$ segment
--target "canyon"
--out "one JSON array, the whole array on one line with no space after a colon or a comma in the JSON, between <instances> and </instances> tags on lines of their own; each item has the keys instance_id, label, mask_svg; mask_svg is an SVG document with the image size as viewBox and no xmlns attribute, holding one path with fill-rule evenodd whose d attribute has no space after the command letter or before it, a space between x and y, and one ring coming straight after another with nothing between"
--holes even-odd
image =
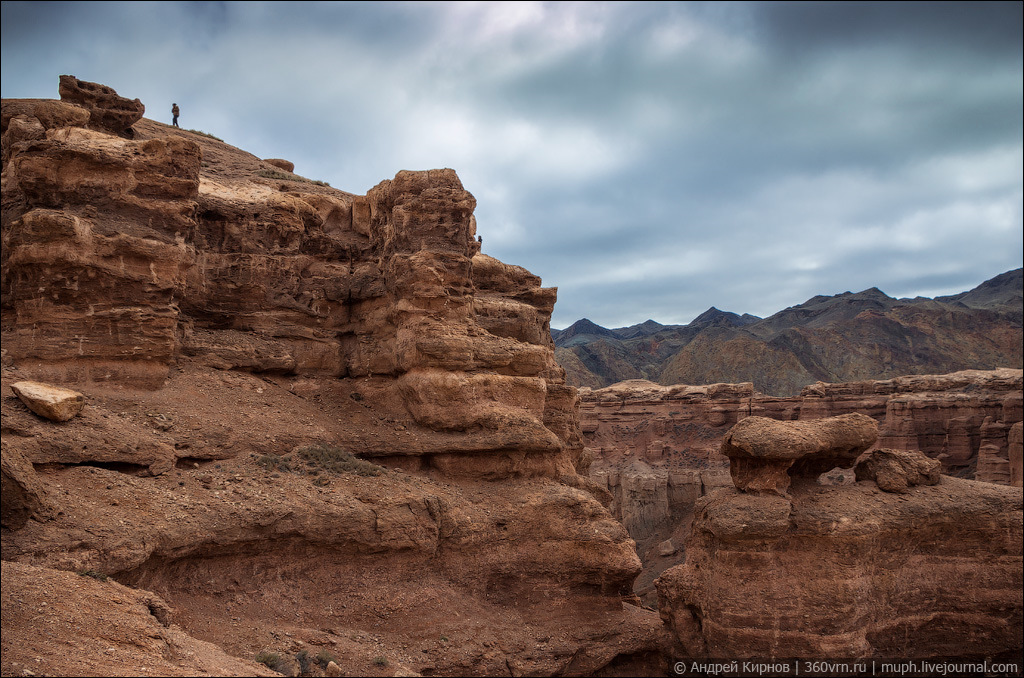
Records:
<instances>
[{"instance_id":1,"label":"canyon","mask_svg":"<svg viewBox=\"0 0 1024 678\"><path fill-rule=\"evenodd\" d=\"M637 381L578 392L558 362L549 322L557 293L528 271L485 255L476 236L475 199L453 170L402 171L359 196L301 176L287 159L260 159L204 133L146 120L144 105L97 84L61 75L58 100L3 100L2 253L0 404L2 424L3 675L667 675L678 658L809 656L840 649L856 657L895 656L902 637L924 635L920 656L945 656L957 632L968 629L987 656L1003 656L1021 646L1021 369L1000 369L807 386L799 397L764 396L751 383L669 386ZM984 575L973 600L963 582Z\"/></svg>"},{"instance_id":2,"label":"canyon","mask_svg":"<svg viewBox=\"0 0 1024 678\"><path fill-rule=\"evenodd\" d=\"M996 370L975 370L942 375L913 375L887 380L841 383L819 382L804 388L799 397L773 397L756 392L752 383L662 386L642 380L631 380L600 389L580 388L582 429L592 480L612 494L611 510L634 538L645 567L635 587L646 603L654 605L653 580L664 570L686 560L685 544L697 500L717 489L731 486L727 458L719 452L728 430L751 415L781 421L807 421L860 412L879 422L878 440L873 449L914 450L940 461L945 474L1018 487L1022 485L1021 423L1024 418L1024 371L1006 368ZM826 475L826 481L840 483L850 480L849 473L837 468Z\"/></svg>"}]
</instances>

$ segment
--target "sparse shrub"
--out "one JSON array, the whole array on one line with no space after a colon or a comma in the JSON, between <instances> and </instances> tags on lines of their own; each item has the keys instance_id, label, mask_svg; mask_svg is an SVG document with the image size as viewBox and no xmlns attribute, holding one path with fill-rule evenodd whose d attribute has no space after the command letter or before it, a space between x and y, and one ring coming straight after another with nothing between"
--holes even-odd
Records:
<instances>
[{"instance_id":1,"label":"sparse shrub","mask_svg":"<svg viewBox=\"0 0 1024 678\"><path fill-rule=\"evenodd\" d=\"M378 476L385 472L385 468L356 457L350 452L329 444L315 444L294 450L296 458L291 455L255 455L254 460L256 464L271 472L271 478L279 477L278 472L287 472L308 477L315 486L322 487L329 485L331 481L322 472L334 475L351 474L367 477Z\"/></svg>"},{"instance_id":2,"label":"sparse shrub","mask_svg":"<svg viewBox=\"0 0 1024 678\"><path fill-rule=\"evenodd\" d=\"M317 655L315 661L321 668L326 668L329 663L333 661L337 663L336 657L328 651L322 648Z\"/></svg>"},{"instance_id":3,"label":"sparse shrub","mask_svg":"<svg viewBox=\"0 0 1024 678\"><path fill-rule=\"evenodd\" d=\"M254 462L269 471L279 471L288 472L292 470L291 464L292 462L290 455L278 456L280 455L258 455Z\"/></svg>"},{"instance_id":4,"label":"sparse shrub","mask_svg":"<svg viewBox=\"0 0 1024 678\"><path fill-rule=\"evenodd\" d=\"M381 667L388 665L388 661L384 656L379 656L374 659L374 664Z\"/></svg>"},{"instance_id":5,"label":"sparse shrub","mask_svg":"<svg viewBox=\"0 0 1024 678\"><path fill-rule=\"evenodd\" d=\"M255 172L256 175L265 178L278 180L301 181L302 179L296 175L282 170L260 169Z\"/></svg>"},{"instance_id":6,"label":"sparse shrub","mask_svg":"<svg viewBox=\"0 0 1024 678\"><path fill-rule=\"evenodd\" d=\"M287 663L278 653L269 651L262 651L255 656L255 661L265 665L270 669L279 673L286 673L288 669Z\"/></svg>"},{"instance_id":7,"label":"sparse shrub","mask_svg":"<svg viewBox=\"0 0 1024 678\"><path fill-rule=\"evenodd\" d=\"M327 444L316 444L298 449L297 454L309 464L325 471L336 474L350 473L362 476L377 476L384 472L383 468L377 465L358 458L351 453L338 447Z\"/></svg>"},{"instance_id":8,"label":"sparse shrub","mask_svg":"<svg viewBox=\"0 0 1024 678\"><path fill-rule=\"evenodd\" d=\"M77 573L81 576L85 576L90 577L99 581L104 582L108 581L109 577L105 574L101 572L93 570L84 570Z\"/></svg>"},{"instance_id":9,"label":"sparse shrub","mask_svg":"<svg viewBox=\"0 0 1024 678\"><path fill-rule=\"evenodd\" d=\"M213 135L200 130L194 129L189 129L187 131L209 138L219 141L223 141L224 140Z\"/></svg>"},{"instance_id":10,"label":"sparse shrub","mask_svg":"<svg viewBox=\"0 0 1024 678\"><path fill-rule=\"evenodd\" d=\"M308 651L304 649L296 653L295 658L298 663L300 675L308 675L311 671L311 663Z\"/></svg>"},{"instance_id":11,"label":"sparse shrub","mask_svg":"<svg viewBox=\"0 0 1024 678\"><path fill-rule=\"evenodd\" d=\"M318 180L313 180L297 175L293 173L278 169L260 169L255 172L255 175L260 177L277 180L283 180L297 182L311 183L320 186L330 187L330 183Z\"/></svg>"}]
</instances>

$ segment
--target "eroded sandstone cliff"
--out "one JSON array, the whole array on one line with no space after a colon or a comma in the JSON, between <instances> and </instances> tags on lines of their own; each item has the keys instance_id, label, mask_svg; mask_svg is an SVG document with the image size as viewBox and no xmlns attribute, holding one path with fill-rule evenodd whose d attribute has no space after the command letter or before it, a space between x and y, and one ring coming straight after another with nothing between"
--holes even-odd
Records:
<instances>
[{"instance_id":1,"label":"eroded sandstone cliff","mask_svg":"<svg viewBox=\"0 0 1024 678\"><path fill-rule=\"evenodd\" d=\"M578 399L555 362L548 324L556 293L527 271L486 257L475 240L474 199L452 170L404 171L360 197L305 179L202 134L108 113L140 110L106 87L61 78L64 101L3 101L3 559L32 567L4 568L3 665L66 673L60 642L72 643L104 673L103 651L127 641L86 634L43 646L18 641L64 620L57 600L25 621L28 598L7 598L9 587L60 585L68 571L108 577L161 600L161 625L216 645L241 661L274 652L295 664L323 652L354 672L587 674L602 670L661 671L662 625L651 611L623 603L641 566L630 538L590 491L577 413ZM82 414L60 425L37 417L7 389L25 378L73 386L86 396ZM139 667L190 651L166 633L134 655ZM99 587L101 614L117 617L119 589Z\"/></svg>"}]
</instances>

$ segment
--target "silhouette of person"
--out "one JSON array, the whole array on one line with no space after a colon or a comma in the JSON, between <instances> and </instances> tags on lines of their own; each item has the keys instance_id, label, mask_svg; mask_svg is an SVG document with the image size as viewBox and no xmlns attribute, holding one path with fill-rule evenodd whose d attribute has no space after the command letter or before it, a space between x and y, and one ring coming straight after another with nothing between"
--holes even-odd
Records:
<instances>
[{"instance_id":1,"label":"silhouette of person","mask_svg":"<svg viewBox=\"0 0 1024 678\"><path fill-rule=\"evenodd\" d=\"M173 103L171 112L173 117L172 123L174 127L179 127L178 122L178 118L180 113L180 109L176 103Z\"/></svg>"}]
</instances>

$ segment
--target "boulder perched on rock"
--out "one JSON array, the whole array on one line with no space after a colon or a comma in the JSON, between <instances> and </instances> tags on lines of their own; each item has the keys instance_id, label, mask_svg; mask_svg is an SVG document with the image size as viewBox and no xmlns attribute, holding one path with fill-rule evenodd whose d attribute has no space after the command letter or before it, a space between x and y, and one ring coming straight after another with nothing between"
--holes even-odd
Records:
<instances>
[{"instance_id":1,"label":"boulder perched on rock","mask_svg":"<svg viewBox=\"0 0 1024 678\"><path fill-rule=\"evenodd\" d=\"M295 167L293 162L284 159L273 158L269 159L264 159L263 162L288 172L294 172Z\"/></svg>"},{"instance_id":2,"label":"boulder perched on rock","mask_svg":"<svg viewBox=\"0 0 1024 678\"><path fill-rule=\"evenodd\" d=\"M880 489L887 492L904 493L909 487L919 485L937 485L941 479L941 463L928 457L919 451L893 450L884 449L874 451L866 458L857 464L855 471L857 480L874 480Z\"/></svg>"},{"instance_id":3,"label":"boulder perched on rock","mask_svg":"<svg viewBox=\"0 0 1024 678\"><path fill-rule=\"evenodd\" d=\"M742 420L727 433L722 443L721 452L730 458L730 470L735 486L742 491L784 495L793 476L816 476L836 467L848 468L853 466L858 456L874 444L878 435L878 426L875 420L863 414L853 413L834 417L809 421L784 422L762 417L749 417Z\"/></svg>"},{"instance_id":4,"label":"boulder perched on rock","mask_svg":"<svg viewBox=\"0 0 1024 678\"><path fill-rule=\"evenodd\" d=\"M139 99L132 100L119 96L113 88L101 84L78 80L75 76L67 75L60 76L59 92L62 101L78 105L90 112L89 127L120 135L124 135L135 123L142 119L146 108Z\"/></svg>"},{"instance_id":5,"label":"boulder perched on rock","mask_svg":"<svg viewBox=\"0 0 1024 678\"><path fill-rule=\"evenodd\" d=\"M40 416L53 421L61 422L70 420L82 411L85 400L83 394L69 389L62 388L39 382L27 381L21 381L11 385L12 390L30 410Z\"/></svg>"}]
</instances>

